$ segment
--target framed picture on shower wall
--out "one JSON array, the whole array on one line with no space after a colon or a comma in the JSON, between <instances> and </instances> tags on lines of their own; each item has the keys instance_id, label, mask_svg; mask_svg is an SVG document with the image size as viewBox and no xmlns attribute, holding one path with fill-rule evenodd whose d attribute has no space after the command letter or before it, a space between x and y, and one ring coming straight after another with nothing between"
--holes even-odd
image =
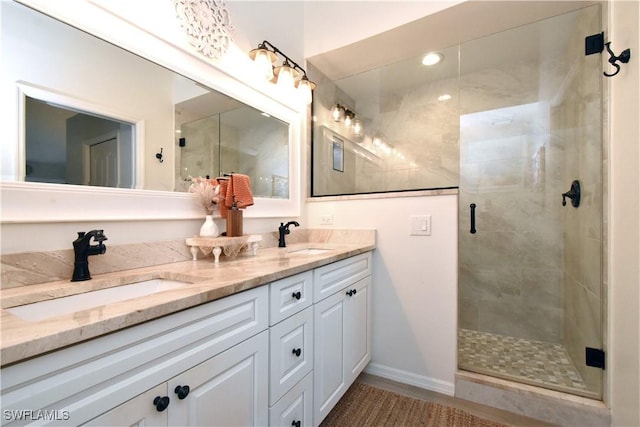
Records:
<instances>
[{"instance_id":1,"label":"framed picture on shower wall","mask_svg":"<svg viewBox=\"0 0 640 427\"><path fill-rule=\"evenodd\" d=\"M334 136L332 141L333 155L333 170L341 172L344 172L344 143L345 142Z\"/></svg>"}]
</instances>

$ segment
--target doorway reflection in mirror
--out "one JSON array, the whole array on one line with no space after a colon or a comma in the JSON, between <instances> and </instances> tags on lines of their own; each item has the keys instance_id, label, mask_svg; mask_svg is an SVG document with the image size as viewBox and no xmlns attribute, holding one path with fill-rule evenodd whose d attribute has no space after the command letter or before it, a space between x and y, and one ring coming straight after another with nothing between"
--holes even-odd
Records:
<instances>
[{"instance_id":1,"label":"doorway reflection in mirror","mask_svg":"<svg viewBox=\"0 0 640 427\"><path fill-rule=\"evenodd\" d=\"M25 143L26 172L25 181L125 188L135 188L134 136L136 131L134 125L118 120L52 104L27 96L25 104Z\"/></svg>"}]
</instances>

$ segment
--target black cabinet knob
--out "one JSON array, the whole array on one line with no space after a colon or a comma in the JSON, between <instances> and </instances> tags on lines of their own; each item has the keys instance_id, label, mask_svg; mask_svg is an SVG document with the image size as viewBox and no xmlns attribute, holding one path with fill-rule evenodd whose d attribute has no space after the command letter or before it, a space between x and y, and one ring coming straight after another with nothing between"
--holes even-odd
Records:
<instances>
[{"instance_id":1,"label":"black cabinet knob","mask_svg":"<svg viewBox=\"0 0 640 427\"><path fill-rule=\"evenodd\" d=\"M292 297L296 299L296 300L300 300L301 298L301 292L299 291L292 293Z\"/></svg>"},{"instance_id":2,"label":"black cabinet knob","mask_svg":"<svg viewBox=\"0 0 640 427\"><path fill-rule=\"evenodd\" d=\"M291 425L294 427L301 427L301 420L297 420L292 421Z\"/></svg>"},{"instance_id":3,"label":"black cabinet knob","mask_svg":"<svg viewBox=\"0 0 640 427\"><path fill-rule=\"evenodd\" d=\"M296 357L300 357L302 350L301 348L296 348L298 349L294 349L293 348L292 353L296 355Z\"/></svg>"},{"instance_id":4,"label":"black cabinet knob","mask_svg":"<svg viewBox=\"0 0 640 427\"><path fill-rule=\"evenodd\" d=\"M178 385L174 390L180 400L185 399L188 395L190 391L190 387L188 385L182 386Z\"/></svg>"},{"instance_id":5,"label":"black cabinet knob","mask_svg":"<svg viewBox=\"0 0 640 427\"><path fill-rule=\"evenodd\" d=\"M153 404L155 405L157 411L160 412L166 410L169 405L171 399L167 396L161 397L162 396L158 396L153 400Z\"/></svg>"},{"instance_id":6,"label":"black cabinet knob","mask_svg":"<svg viewBox=\"0 0 640 427\"><path fill-rule=\"evenodd\" d=\"M351 289L353 290L348 290L346 293L346 295L351 297L352 296L356 294L357 292L357 290L355 289Z\"/></svg>"}]
</instances>

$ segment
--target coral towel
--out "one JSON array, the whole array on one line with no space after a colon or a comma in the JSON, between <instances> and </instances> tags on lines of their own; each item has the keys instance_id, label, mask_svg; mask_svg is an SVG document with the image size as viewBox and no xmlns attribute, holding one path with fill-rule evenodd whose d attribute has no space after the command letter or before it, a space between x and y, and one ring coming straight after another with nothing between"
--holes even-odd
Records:
<instances>
[{"instance_id":1,"label":"coral towel","mask_svg":"<svg viewBox=\"0 0 640 427\"><path fill-rule=\"evenodd\" d=\"M249 176L241 174L232 174L230 179L217 179L221 189L219 193L221 200L220 209L221 217L226 218L227 209L231 208L235 197L235 200L238 207L242 209L253 205L254 203Z\"/></svg>"}]
</instances>

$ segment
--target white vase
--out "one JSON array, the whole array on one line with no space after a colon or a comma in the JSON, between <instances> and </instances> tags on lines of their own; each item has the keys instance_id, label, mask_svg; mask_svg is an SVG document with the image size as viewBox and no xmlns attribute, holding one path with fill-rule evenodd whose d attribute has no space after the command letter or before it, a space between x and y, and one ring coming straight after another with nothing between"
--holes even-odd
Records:
<instances>
[{"instance_id":1,"label":"white vase","mask_svg":"<svg viewBox=\"0 0 640 427\"><path fill-rule=\"evenodd\" d=\"M219 234L219 230L216 224L213 219L213 215L206 215L205 221L201 227L199 235L202 237L217 237Z\"/></svg>"}]
</instances>

